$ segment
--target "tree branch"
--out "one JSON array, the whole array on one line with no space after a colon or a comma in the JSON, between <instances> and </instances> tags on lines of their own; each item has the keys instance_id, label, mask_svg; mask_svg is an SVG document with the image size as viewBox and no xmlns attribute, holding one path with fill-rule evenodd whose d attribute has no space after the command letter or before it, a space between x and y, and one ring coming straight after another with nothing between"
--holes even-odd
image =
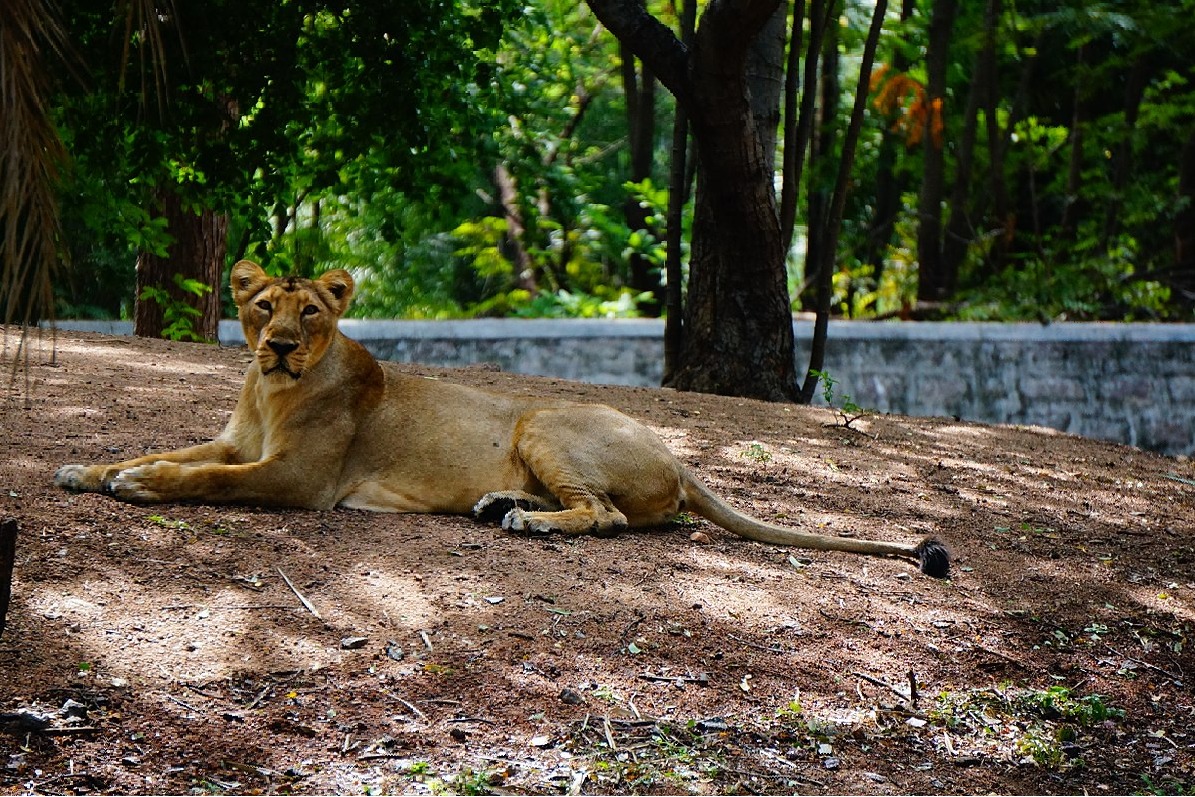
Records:
<instances>
[{"instance_id":1,"label":"tree branch","mask_svg":"<svg viewBox=\"0 0 1195 797\"><path fill-rule=\"evenodd\" d=\"M670 29L647 11L643 0L588 0L589 7L607 29L654 73L663 85L683 104L691 102L691 92L687 72L688 47L681 43Z\"/></svg>"}]
</instances>

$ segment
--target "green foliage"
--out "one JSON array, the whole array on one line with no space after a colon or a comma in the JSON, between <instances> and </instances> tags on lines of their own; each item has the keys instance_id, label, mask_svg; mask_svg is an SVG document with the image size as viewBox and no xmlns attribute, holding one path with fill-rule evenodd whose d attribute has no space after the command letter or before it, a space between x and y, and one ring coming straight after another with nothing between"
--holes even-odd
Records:
<instances>
[{"instance_id":1,"label":"green foliage","mask_svg":"<svg viewBox=\"0 0 1195 797\"><path fill-rule=\"evenodd\" d=\"M1085 253L1078 247L1060 242L1059 247L1047 240L1042 253L1029 255L1002 271L997 278L961 294L958 317L963 320L1023 320L1052 321L1118 318L1125 320L1154 320L1166 317L1172 290L1160 282L1136 277L1137 243L1125 236L1105 252L1092 247Z\"/></svg>"},{"instance_id":2,"label":"green foliage","mask_svg":"<svg viewBox=\"0 0 1195 797\"><path fill-rule=\"evenodd\" d=\"M158 33L169 70L158 77L148 69L148 37L133 36L122 67L124 20L101 0L76 0L65 26L89 71L86 84L56 67L53 118L73 159L58 185L69 265L55 283L59 316L128 317L137 252L165 255L170 233L149 211L156 190L168 185L190 207L215 208L230 214L229 264L243 255L260 259L272 273L316 274L331 267L349 267L359 283L353 315L443 318L477 315L633 316L652 298L629 289L632 254L660 269L666 191L651 180L630 184L625 104L618 73L620 50L584 4L550 0L436 0L289 3L177 0ZM1172 20L1195 10L1192 0L1167 8L1135 0L1115 6L1005 7L996 26L996 102L977 111L974 159L960 198L944 207L944 220L963 219L957 292L930 312L964 320L1192 319L1192 285L1179 281L1173 237L1194 200L1178 169L1195 115L1195 87L1183 55L1195 44L1191 29ZM908 316L916 309L919 192L926 133L936 122L924 100L927 13L899 23L892 14L881 43L887 78L878 82L854 171L833 287L833 307L845 318ZM984 31L982 9L959 9L940 121L946 142L948 187L960 173L960 141ZM673 100L659 91L654 162L665 165ZM863 10L848 3L839 45L848 56L859 49ZM895 185L892 225L876 244L879 183ZM628 229L622 209L629 201L650 211L645 229ZM806 168L802 197L826 180L823 157ZM1134 75L1143 81L1139 106L1130 111L1123 99ZM903 58L899 97L879 102ZM798 293L804 274L797 246L793 288ZM997 218L994 186L1000 182L1007 205ZM186 311L177 310L175 334L187 335ZM500 164L510 178L501 191L493 178ZM842 58L844 93L855 60Z\"/></svg>"},{"instance_id":3,"label":"green foliage","mask_svg":"<svg viewBox=\"0 0 1195 797\"><path fill-rule=\"evenodd\" d=\"M766 447L759 443L752 443L739 455L760 464L766 463L772 459L771 453L767 451Z\"/></svg>"},{"instance_id":4,"label":"green foliage","mask_svg":"<svg viewBox=\"0 0 1195 797\"><path fill-rule=\"evenodd\" d=\"M164 326L161 337L172 340L185 340L203 342L204 338L195 331L196 320L202 318L202 312L184 299L175 298L171 293L161 286L145 286L138 297L143 301L153 301L162 309ZM176 273L173 277L173 281L178 291L185 295L201 298L213 290L211 286L197 280L186 278Z\"/></svg>"},{"instance_id":5,"label":"green foliage","mask_svg":"<svg viewBox=\"0 0 1195 797\"><path fill-rule=\"evenodd\" d=\"M836 392L836 387L840 383L826 371L813 369L809 373L819 380L822 386L822 393L825 403L834 411L838 424L845 428L851 428L853 423L868 415L871 411L855 403L850 394L842 393L840 399Z\"/></svg>"},{"instance_id":6,"label":"green foliage","mask_svg":"<svg viewBox=\"0 0 1195 797\"><path fill-rule=\"evenodd\" d=\"M1079 742L1083 734L1097 730L1106 724L1124 719L1126 712L1108 705L1102 696L1095 694L1080 696L1067 686L1053 685L1043 689L1016 689L1009 687L942 693L929 713L930 718L955 734L971 735L970 743L981 750L984 746L1010 743L1026 762L1055 769L1082 765Z\"/></svg>"}]
</instances>

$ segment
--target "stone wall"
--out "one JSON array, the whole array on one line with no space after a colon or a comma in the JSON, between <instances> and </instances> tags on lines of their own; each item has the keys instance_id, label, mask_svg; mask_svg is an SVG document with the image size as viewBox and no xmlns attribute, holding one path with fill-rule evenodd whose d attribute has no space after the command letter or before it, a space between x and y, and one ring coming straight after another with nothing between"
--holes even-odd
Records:
<instances>
[{"instance_id":1,"label":"stone wall","mask_svg":"<svg viewBox=\"0 0 1195 797\"><path fill-rule=\"evenodd\" d=\"M838 382L837 395L849 395L857 404L883 412L928 416L952 416L974 421L1044 426L1077 434L1121 442L1169 454L1195 455L1195 326L1150 324L1052 324L873 323L840 321L831 323L826 369ZM453 366L494 362L506 371L621 385L659 385L662 369L662 322L654 320L482 320L458 321L342 321L342 328L381 358ZM798 366L807 365L812 322L797 321ZM244 344L238 323L226 320L221 326L221 340L228 345ZM59 326L129 334L125 326L63 324Z\"/></svg>"}]
</instances>

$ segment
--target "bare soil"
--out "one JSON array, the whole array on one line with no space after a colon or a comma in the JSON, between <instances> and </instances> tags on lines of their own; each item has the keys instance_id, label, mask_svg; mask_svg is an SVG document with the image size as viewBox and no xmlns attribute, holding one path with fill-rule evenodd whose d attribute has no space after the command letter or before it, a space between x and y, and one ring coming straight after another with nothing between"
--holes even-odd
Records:
<instances>
[{"instance_id":1,"label":"bare soil","mask_svg":"<svg viewBox=\"0 0 1195 797\"><path fill-rule=\"evenodd\" d=\"M464 517L292 511L201 505L141 506L55 489L52 474L63 463L115 460L211 438L234 406L248 354L210 346L65 333L28 345L28 380L18 371L0 415L0 516L20 523L12 601L0 650L0 793L1009 793L1187 793L1195 787L1191 636L1195 611L1195 469L1190 462L1041 430L872 414L844 429L832 411L662 390L620 388L514 376L487 369L409 368L430 378L611 404L655 428L679 457L736 506L765 519L825 533L910 541L931 533L947 542L956 557L951 580L931 580L903 561L785 549L741 540L701 520L609 538L527 538ZM4 361L11 368L18 337L9 331Z\"/></svg>"}]
</instances>

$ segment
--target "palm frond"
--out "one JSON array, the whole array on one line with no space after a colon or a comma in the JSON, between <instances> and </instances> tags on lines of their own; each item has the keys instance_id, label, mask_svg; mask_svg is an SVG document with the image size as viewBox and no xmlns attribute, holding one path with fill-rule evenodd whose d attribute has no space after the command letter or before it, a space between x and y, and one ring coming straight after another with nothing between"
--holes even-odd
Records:
<instances>
[{"instance_id":1,"label":"palm frond","mask_svg":"<svg viewBox=\"0 0 1195 797\"><path fill-rule=\"evenodd\" d=\"M179 41L184 61L187 59L185 41L181 34L177 7L173 0L119 0L116 7L118 19L123 22L123 32L119 88L123 91L132 56L131 49L137 44L138 71L141 83L140 91L142 107L147 106L150 95L156 100L159 117L164 116L166 107L169 103L169 84L168 57L162 29L171 23L179 33Z\"/></svg>"},{"instance_id":2,"label":"palm frond","mask_svg":"<svg viewBox=\"0 0 1195 797\"><path fill-rule=\"evenodd\" d=\"M52 279L63 249L56 189L59 174L67 159L65 149L50 116L51 87L46 64L49 58L64 58L69 48L59 12L54 0L4 0L0 5L0 310L4 324L19 323L23 328L53 313Z\"/></svg>"}]
</instances>

